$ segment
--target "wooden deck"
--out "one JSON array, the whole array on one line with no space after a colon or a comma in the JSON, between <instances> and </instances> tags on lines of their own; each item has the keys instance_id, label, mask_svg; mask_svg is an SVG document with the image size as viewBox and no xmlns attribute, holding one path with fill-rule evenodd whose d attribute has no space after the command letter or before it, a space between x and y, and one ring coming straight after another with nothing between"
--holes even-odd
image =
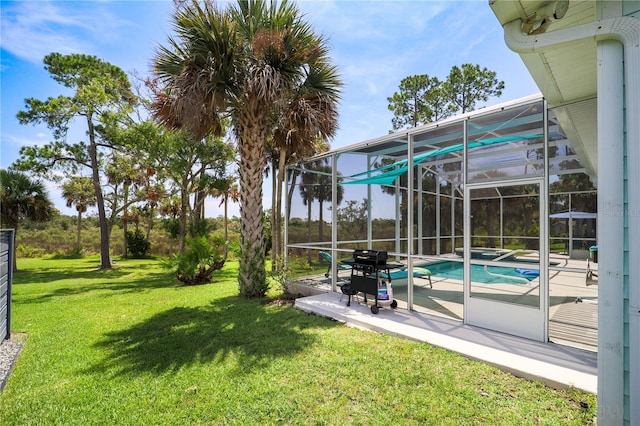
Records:
<instances>
[{"instance_id":1,"label":"wooden deck","mask_svg":"<svg viewBox=\"0 0 640 426\"><path fill-rule=\"evenodd\" d=\"M574 299L560 305L551 318L549 322L549 336L551 341L558 343L582 348L593 351L597 351L598 326L598 305L589 301L583 302L576 302Z\"/></svg>"}]
</instances>

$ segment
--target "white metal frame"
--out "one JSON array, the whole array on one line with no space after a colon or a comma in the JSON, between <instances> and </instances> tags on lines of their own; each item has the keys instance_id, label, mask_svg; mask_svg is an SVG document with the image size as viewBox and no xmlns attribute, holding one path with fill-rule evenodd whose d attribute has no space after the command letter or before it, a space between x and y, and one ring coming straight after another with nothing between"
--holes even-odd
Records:
<instances>
[{"instance_id":1,"label":"white metal frame","mask_svg":"<svg viewBox=\"0 0 640 426\"><path fill-rule=\"evenodd\" d=\"M465 184L464 209L464 301L465 310L464 323L470 324L540 341L548 341L548 286L547 257L548 235L547 228L542 224L546 221L541 220L539 231L540 253L538 266L540 270L538 307L534 307L479 298L471 296L471 265L490 265L492 262L476 260L471 258L471 192L475 189L498 188L509 186L530 185L537 185L539 189L539 201L538 210L541 218L545 218L546 191L545 178L531 178L527 179L513 179L490 183Z\"/></svg>"}]
</instances>

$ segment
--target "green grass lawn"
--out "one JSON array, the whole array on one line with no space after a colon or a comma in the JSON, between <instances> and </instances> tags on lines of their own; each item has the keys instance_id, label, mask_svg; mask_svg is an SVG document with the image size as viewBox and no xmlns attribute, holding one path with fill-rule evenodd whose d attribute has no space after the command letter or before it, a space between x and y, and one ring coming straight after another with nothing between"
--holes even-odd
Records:
<instances>
[{"instance_id":1,"label":"green grass lawn","mask_svg":"<svg viewBox=\"0 0 640 426\"><path fill-rule=\"evenodd\" d=\"M596 396L577 390L557 391L426 344L359 330L297 310L289 304L237 298L237 263L229 263L214 275L215 283L182 288L156 260L119 260L112 271L98 272L96 258L76 260L19 259L20 272L14 276L12 331L29 335L0 399L0 425L169 425L214 424L263 425L267 424L360 425L414 424L419 425L551 425L590 424L595 415Z\"/></svg>"}]
</instances>

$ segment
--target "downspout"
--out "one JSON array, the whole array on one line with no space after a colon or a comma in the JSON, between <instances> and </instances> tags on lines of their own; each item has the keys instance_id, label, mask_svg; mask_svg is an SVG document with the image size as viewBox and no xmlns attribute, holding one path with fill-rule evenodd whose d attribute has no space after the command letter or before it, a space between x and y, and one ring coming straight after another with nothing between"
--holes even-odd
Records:
<instances>
[{"instance_id":1,"label":"downspout","mask_svg":"<svg viewBox=\"0 0 640 426\"><path fill-rule=\"evenodd\" d=\"M615 102L619 94L607 94L599 72L598 82L598 161L610 162L601 169L616 174L617 183L607 179L607 184L616 184L598 196L599 260L599 278L602 282L599 289L598 396L598 424L624 424L624 339L623 323L625 316L623 301L624 266L613 250L622 240L628 244L629 310L629 378L630 424L640 424L640 262L635 261L640 258L640 191L629 188L627 192L628 209L625 213L623 204L624 182L618 172L622 169L623 159L618 142L623 141L622 112L619 108L622 103L611 105L603 102ZM627 179L628 184L640 182L640 69L640 20L622 16L532 36L523 35L520 29L522 21L516 20L504 25L507 47L518 53L535 53L551 47L584 39L593 39L598 42L615 41L623 44L625 82L621 74L616 76L619 88L624 86L624 97L626 101ZM599 58L599 71L609 66L603 59L618 53L609 43L600 43L598 49L603 58ZM628 222L628 234L626 239L615 241L607 236L625 228L625 218ZM620 128L612 129L610 120L614 120ZM598 180L600 188L606 187L601 176ZM612 107L618 110L618 116L609 113ZM606 317L600 314L604 307L607 312ZM603 131L615 131L613 137ZM601 157L603 151L610 152ZM607 78L614 78L607 72ZM616 159L611 151L615 151Z\"/></svg>"},{"instance_id":2,"label":"downspout","mask_svg":"<svg viewBox=\"0 0 640 426\"><path fill-rule=\"evenodd\" d=\"M636 189L628 191L628 215L629 238L628 242L629 250L629 369L630 424L640 424L640 262L636 261L640 258L640 191ZM640 20L636 19L633 26L629 24L628 36L625 40L624 46L626 82L627 130L627 165L628 183L634 185L640 182L640 123L638 119L640 115Z\"/></svg>"},{"instance_id":3,"label":"downspout","mask_svg":"<svg viewBox=\"0 0 640 426\"><path fill-rule=\"evenodd\" d=\"M598 341L598 423L609 424L623 424L624 416L624 327L624 247L620 242L624 241L624 217L621 213L624 209L624 129L623 57L622 46L617 41L603 40L598 43L598 69L597 76L598 98L597 104L598 142L598 188L602 189L598 194L598 281Z\"/></svg>"}]
</instances>

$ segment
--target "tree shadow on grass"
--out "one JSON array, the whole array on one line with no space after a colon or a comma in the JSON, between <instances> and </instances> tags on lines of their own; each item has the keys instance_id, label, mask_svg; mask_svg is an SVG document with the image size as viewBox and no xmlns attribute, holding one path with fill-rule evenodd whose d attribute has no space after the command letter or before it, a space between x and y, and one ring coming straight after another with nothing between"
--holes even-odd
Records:
<instances>
[{"instance_id":1,"label":"tree shadow on grass","mask_svg":"<svg viewBox=\"0 0 640 426\"><path fill-rule=\"evenodd\" d=\"M176 307L153 316L129 328L108 333L95 346L106 353L104 359L83 373L94 374L112 371L114 376L134 374L174 372L185 366L215 362L221 364L228 362L232 373L244 374L266 366L277 358L288 357L315 342L314 334L305 332L305 328L332 327L336 324L330 321L318 321L317 317L303 313L291 307L266 306L255 300L245 300L238 297L227 297L214 300L210 305L198 307Z\"/></svg>"},{"instance_id":2,"label":"tree shadow on grass","mask_svg":"<svg viewBox=\"0 0 640 426\"><path fill-rule=\"evenodd\" d=\"M57 267L30 269L23 269L14 274L14 285L26 285L48 283L53 283L57 281L68 280L104 280L105 278L114 279L129 273L129 271L116 269L108 270L99 270L93 265L85 267L79 267L75 266L69 269L63 269L59 266Z\"/></svg>"},{"instance_id":3,"label":"tree shadow on grass","mask_svg":"<svg viewBox=\"0 0 640 426\"><path fill-rule=\"evenodd\" d=\"M13 299L16 303L27 304L45 303L54 298L68 296L73 296L92 292L96 293L96 297L107 297L117 292L122 294L135 293L140 293L154 289L177 287L177 283L172 275L165 273L157 273L153 274L147 274L142 277L130 280L119 279L112 281L101 281L93 283L80 285L74 284L56 288L49 292L35 296L14 296Z\"/></svg>"},{"instance_id":4,"label":"tree shadow on grass","mask_svg":"<svg viewBox=\"0 0 640 426\"><path fill-rule=\"evenodd\" d=\"M22 271L18 280L14 281L14 286L20 286L38 284L44 284L49 291L35 295L14 296L14 302L19 303L43 303L57 297L72 296L90 292L125 293L137 293L159 288L176 287L178 283L171 271L159 271L156 266L154 271L149 271L150 267L142 267L136 264L133 268L120 267L109 270L98 270L94 268L74 267L67 270L56 268L29 270Z\"/></svg>"},{"instance_id":5,"label":"tree shadow on grass","mask_svg":"<svg viewBox=\"0 0 640 426\"><path fill-rule=\"evenodd\" d=\"M117 290L155 288L181 285L175 277L175 273L169 268L164 268L156 264L144 264L138 263L128 264L124 261L120 261L113 269L105 270L98 269L95 264L88 263L83 260L78 260L85 263L74 264L68 268L59 265L34 269L23 269L14 275L13 285L54 284L60 281L78 282L82 281L91 282L90 284L77 286L77 291L71 292L75 294L81 292L83 288L87 291L98 289L110 289ZM211 284L237 279L237 268L226 266L214 272ZM133 279L128 281L121 278L132 275ZM153 270L162 272L148 271Z\"/></svg>"},{"instance_id":6,"label":"tree shadow on grass","mask_svg":"<svg viewBox=\"0 0 640 426\"><path fill-rule=\"evenodd\" d=\"M101 270L99 267L99 261L93 258L83 258L79 259L48 259L44 260L34 269L24 268L19 269L13 276L13 285L27 285L47 283L54 283L58 281L79 280L110 281L134 273L147 273L151 270L157 270L162 267L157 261L153 260L146 261L137 259L112 261L113 265L111 269Z\"/></svg>"}]
</instances>

